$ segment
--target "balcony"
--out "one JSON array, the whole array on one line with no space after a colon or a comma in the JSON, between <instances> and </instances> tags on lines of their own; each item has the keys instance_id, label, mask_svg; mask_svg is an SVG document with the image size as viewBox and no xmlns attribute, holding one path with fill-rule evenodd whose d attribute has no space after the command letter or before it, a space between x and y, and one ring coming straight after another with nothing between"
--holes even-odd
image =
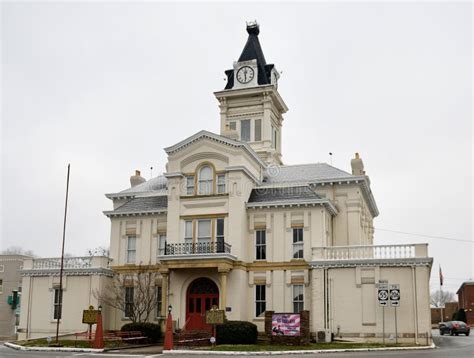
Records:
<instances>
[{"instance_id":1,"label":"balcony","mask_svg":"<svg viewBox=\"0 0 474 358\"><path fill-rule=\"evenodd\" d=\"M230 259L234 262L237 258L231 254L231 245L222 241L220 242L208 242L186 243L176 243L166 244L165 249L160 252L157 259L161 261L166 261L188 259L194 260L199 259Z\"/></svg>"},{"instance_id":2,"label":"balcony","mask_svg":"<svg viewBox=\"0 0 474 358\"><path fill-rule=\"evenodd\" d=\"M427 263L433 261L428 256L428 244L408 244L404 245L377 245L318 247L312 249L312 263L317 266L324 263L331 266L338 265L344 265L344 263L353 262L375 263L376 260L379 263L383 262L388 263L397 263L401 264L422 262Z\"/></svg>"}]
</instances>

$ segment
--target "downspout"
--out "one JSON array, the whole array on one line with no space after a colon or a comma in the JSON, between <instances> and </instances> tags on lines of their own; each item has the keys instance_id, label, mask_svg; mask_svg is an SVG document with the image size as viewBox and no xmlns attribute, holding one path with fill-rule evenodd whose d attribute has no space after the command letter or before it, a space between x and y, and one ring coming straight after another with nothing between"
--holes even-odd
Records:
<instances>
[{"instance_id":1,"label":"downspout","mask_svg":"<svg viewBox=\"0 0 474 358\"><path fill-rule=\"evenodd\" d=\"M412 266L412 282L413 298L414 312L414 316L415 344L419 345L418 338L418 316L417 299L417 295L416 274L416 270L415 266Z\"/></svg>"}]
</instances>

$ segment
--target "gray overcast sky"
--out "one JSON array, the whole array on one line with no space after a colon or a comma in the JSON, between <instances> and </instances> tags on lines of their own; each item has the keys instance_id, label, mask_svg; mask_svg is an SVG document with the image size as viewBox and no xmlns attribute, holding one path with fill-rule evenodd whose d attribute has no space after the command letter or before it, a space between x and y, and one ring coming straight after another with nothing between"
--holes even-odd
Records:
<instances>
[{"instance_id":1,"label":"gray overcast sky","mask_svg":"<svg viewBox=\"0 0 474 358\"><path fill-rule=\"evenodd\" d=\"M72 166L66 252L82 256L88 248L109 244L109 221L101 212L112 207L103 194L128 188L130 175L138 168L149 178L149 166L154 166L154 175L164 171L166 157L163 149L203 129L219 132L218 106L212 92L224 88L224 73L238 57L246 41L245 21L257 19L261 26L260 39L267 61L275 64L282 73L279 90L289 108L283 127L283 159L286 164L329 161L328 152L334 152L333 165L349 171L353 152L361 152L381 214L375 221L376 228L472 240L472 5L468 3L373 3L197 3L14 3L2 2L2 97L1 248L16 245L33 250L40 256L60 255L66 168L68 161ZM432 286L437 288L438 263L443 267L447 289L455 290L464 279L474 278L472 243L424 238L376 230L376 244L428 242L434 259Z\"/></svg>"}]
</instances>

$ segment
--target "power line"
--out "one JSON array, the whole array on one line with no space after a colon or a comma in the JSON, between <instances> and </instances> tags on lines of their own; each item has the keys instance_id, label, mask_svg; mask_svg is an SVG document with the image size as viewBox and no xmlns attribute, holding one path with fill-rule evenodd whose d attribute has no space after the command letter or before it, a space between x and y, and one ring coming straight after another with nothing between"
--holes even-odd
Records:
<instances>
[{"instance_id":1,"label":"power line","mask_svg":"<svg viewBox=\"0 0 474 358\"><path fill-rule=\"evenodd\" d=\"M428 238L445 240L452 241L464 242L473 244L474 242L474 241L470 240L461 239L453 238L438 236L425 235L423 234L413 233L400 231L385 229L378 228L374 228L375 230L389 232L401 234Z\"/></svg>"}]
</instances>

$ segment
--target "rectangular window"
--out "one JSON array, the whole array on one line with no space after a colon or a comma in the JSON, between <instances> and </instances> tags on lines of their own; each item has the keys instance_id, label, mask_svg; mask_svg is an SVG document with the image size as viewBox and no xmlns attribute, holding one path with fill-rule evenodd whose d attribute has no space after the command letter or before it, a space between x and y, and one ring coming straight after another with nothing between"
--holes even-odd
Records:
<instances>
[{"instance_id":1,"label":"rectangular window","mask_svg":"<svg viewBox=\"0 0 474 358\"><path fill-rule=\"evenodd\" d=\"M224 252L224 219L222 218L217 218L216 221L216 245L217 243L216 251L220 253Z\"/></svg>"},{"instance_id":2,"label":"rectangular window","mask_svg":"<svg viewBox=\"0 0 474 358\"><path fill-rule=\"evenodd\" d=\"M298 313L304 309L304 286L302 285L293 285L293 311L294 313Z\"/></svg>"},{"instance_id":3,"label":"rectangular window","mask_svg":"<svg viewBox=\"0 0 474 358\"><path fill-rule=\"evenodd\" d=\"M256 260L266 260L266 230L257 230L256 233Z\"/></svg>"},{"instance_id":4,"label":"rectangular window","mask_svg":"<svg viewBox=\"0 0 474 358\"><path fill-rule=\"evenodd\" d=\"M61 319L62 303L62 294L60 289L59 288L55 288L54 290L53 307L53 319Z\"/></svg>"},{"instance_id":5,"label":"rectangular window","mask_svg":"<svg viewBox=\"0 0 474 358\"><path fill-rule=\"evenodd\" d=\"M266 307L266 296L265 292L266 286L264 285L255 285L255 293L256 301L255 299L256 306L255 304L256 317L258 317L265 313Z\"/></svg>"},{"instance_id":6,"label":"rectangular window","mask_svg":"<svg viewBox=\"0 0 474 358\"><path fill-rule=\"evenodd\" d=\"M220 194L225 193L226 191L226 184L225 182L226 178L225 174L219 174L217 177L217 193Z\"/></svg>"},{"instance_id":7,"label":"rectangular window","mask_svg":"<svg viewBox=\"0 0 474 358\"><path fill-rule=\"evenodd\" d=\"M198 242L211 242L211 220L198 220L198 236L197 238Z\"/></svg>"},{"instance_id":8,"label":"rectangular window","mask_svg":"<svg viewBox=\"0 0 474 358\"><path fill-rule=\"evenodd\" d=\"M303 228L293 228L293 258L303 258L304 251L303 236Z\"/></svg>"},{"instance_id":9,"label":"rectangular window","mask_svg":"<svg viewBox=\"0 0 474 358\"><path fill-rule=\"evenodd\" d=\"M136 236L127 236L127 240L126 257L126 262L129 263L135 263L136 259Z\"/></svg>"},{"instance_id":10,"label":"rectangular window","mask_svg":"<svg viewBox=\"0 0 474 358\"><path fill-rule=\"evenodd\" d=\"M125 302L124 316L125 318L129 318L133 316L134 300L134 287L125 287L125 295L124 304Z\"/></svg>"},{"instance_id":11,"label":"rectangular window","mask_svg":"<svg viewBox=\"0 0 474 358\"><path fill-rule=\"evenodd\" d=\"M191 220L187 221L185 221L185 235L184 237L185 243L191 244L193 240L193 224Z\"/></svg>"},{"instance_id":12,"label":"rectangular window","mask_svg":"<svg viewBox=\"0 0 474 358\"><path fill-rule=\"evenodd\" d=\"M262 123L261 119L257 119L255 120L255 124L254 133L255 141L261 141Z\"/></svg>"},{"instance_id":13,"label":"rectangular window","mask_svg":"<svg viewBox=\"0 0 474 358\"><path fill-rule=\"evenodd\" d=\"M229 129L232 130L236 130L236 123L237 122L233 121L229 123Z\"/></svg>"},{"instance_id":14,"label":"rectangular window","mask_svg":"<svg viewBox=\"0 0 474 358\"><path fill-rule=\"evenodd\" d=\"M157 315L155 316L160 317L162 316L162 288L161 286L157 286Z\"/></svg>"},{"instance_id":15,"label":"rectangular window","mask_svg":"<svg viewBox=\"0 0 474 358\"><path fill-rule=\"evenodd\" d=\"M4 265L0 265L0 272L4 272Z\"/></svg>"},{"instance_id":16,"label":"rectangular window","mask_svg":"<svg viewBox=\"0 0 474 358\"><path fill-rule=\"evenodd\" d=\"M0 295L3 291L3 281L4 280L0 279Z\"/></svg>"},{"instance_id":17,"label":"rectangular window","mask_svg":"<svg viewBox=\"0 0 474 358\"><path fill-rule=\"evenodd\" d=\"M194 185L195 181L194 180L194 176L187 176L186 179L186 194L189 195L194 195Z\"/></svg>"},{"instance_id":18,"label":"rectangular window","mask_svg":"<svg viewBox=\"0 0 474 358\"><path fill-rule=\"evenodd\" d=\"M158 256L161 256L165 255L166 243L166 235L162 234L160 234L158 238Z\"/></svg>"},{"instance_id":19,"label":"rectangular window","mask_svg":"<svg viewBox=\"0 0 474 358\"><path fill-rule=\"evenodd\" d=\"M247 142L251 140L250 135L250 120L241 120L241 141L243 141Z\"/></svg>"}]
</instances>

